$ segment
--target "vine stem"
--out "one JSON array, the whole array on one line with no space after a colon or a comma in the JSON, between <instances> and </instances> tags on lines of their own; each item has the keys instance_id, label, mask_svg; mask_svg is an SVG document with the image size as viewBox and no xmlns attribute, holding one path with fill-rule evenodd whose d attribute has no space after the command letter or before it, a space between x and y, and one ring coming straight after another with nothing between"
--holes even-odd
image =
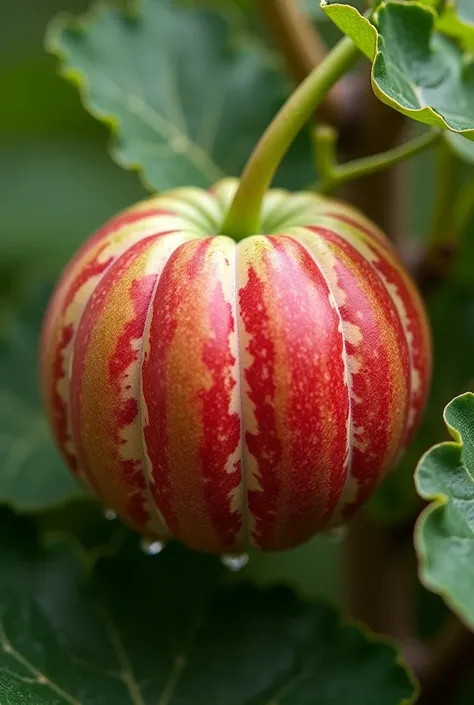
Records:
<instances>
[{"instance_id":1,"label":"vine stem","mask_svg":"<svg viewBox=\"0 0 474 705\"><path fill-rule=\"evenodd\" d=\"M467 183L462 188L454 204L452 216L452 225L450 231L450 244L457 245L461 239L463 232L467 226L474 211L474 177L471 177Z\"/></svg>"},{"instance_id":2,"label":"vine stem","mask_svg":"<svg viewBox=\"0 0 474 705\"><path fill-rule=\"evenodd\" d=\"M316 28L294 0L258 0L261 15L269 32L272 36L275 44L279 49L285 58L288 69L298 84L317 66L321 63L327 53L327 49ZM352 113L351 106L345 98L345 90L343 84L337 84L326 94L318 110L318 117L327 122L341 127L345 126Z\"/></svg>"},{"instance_id":3,"label":"vine stem","mask_svg":"<svg viewBox=\"0 0 474 705\"><path fill-rule=\"evenodd\" d=\"M439 144L437 155L435 196L435 208L425 250L416 268L417 279L425 295L441 282L448 274L457 251L464 231L474 210L474 179L468 181L461 189L456 197L455 192L455 158L448 144L444 141Z\"/></svg>"},{"instance_id":4,"label":"vine stem","mask_svg":"<svg viewBox=\"0 0 474 705\"><path fill-rule=\"evenodd\" d=\"M442 141L439 145L437 153L435 196L435 205L431 228L428 239L428 250L435 250L444 240L446 236L446 230L447 220L452 207L452 199L454 172L454 156L449 146L446 141Z\"/></svg>"},{"instance_id":5,"label":"vine stem","mask_svg":"<svg viewBox=\"0 0 474 705\"><path fill-rule=\"evenodd\" d=\"M411 140L404 144L377 154L353 160L345 164L338 165L336 161L336 152L335 147L336 135L332 128L322 127L316 129L315 135L316 147L316 161L321 178L314 188L323 194L331 191L352 180L392 167L408 158L425 151L440 141L442 135L441 131L433 130Z\"/></svg>"},{"instance_id":6,"label":"vine stem","mask_svg":"<svg viewBox=\"0 0 474 705\"><path fill-rule=\"evenodd\" d=\"M243 172L240 183L223 225L222 232L237 240L259 232L261 208L264 195L269 186L280 163L295 138L335 82L354 65L359 57L359 51L351 39L345 37L329 52L325 58L308 76L294 92L278 113L263 135L252 154Z\"/></svg>"}]
</instances>

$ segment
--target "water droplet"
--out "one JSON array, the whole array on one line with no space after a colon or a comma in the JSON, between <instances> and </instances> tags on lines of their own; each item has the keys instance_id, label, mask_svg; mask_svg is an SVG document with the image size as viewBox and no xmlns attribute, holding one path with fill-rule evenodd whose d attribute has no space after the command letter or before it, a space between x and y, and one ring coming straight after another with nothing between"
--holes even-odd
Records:
<instances>
[{"instance_id":1,"label":"water droplet","mask_svg":"<svg viewBox=\"0 0 474 705\"><path fill-rule=\"evenodd\" d=\"M117 517L117 515L112 509L106 508L103 511L103 516L104 516L106 520L111 521L115 520Z\"/></svg>"},{"instance_id":2,"label":"water droplet","mask_svg":"<svg viewBox=\"0 0 474 705\"><path fill-rule=\"evenodd\" d=\"M348 529L346 525L341 525L328 530L324 533L325 537L332 543L336 544L340 543L344 541L348 533Z\"/></svg>"},{"instance_id":3,"label":"water droplet","mask_svg":"<svg viewBox=\"0 0 474 705\"><path fill-rule=\"evenodd\" d=\"M165 541L157 541L159 540L152 541L148 539L143 538L140 543L142 551L148 555L153 556L157 555L162 552L166 545Z\"/></svg>"},{"instance_id":4,"label":"water droplet","mask_svg":"<svg viewBox=\"0 0 474 705\"><path fill-rule=\"evenodd\" d=\"M241 570L248 564L249 558L248 554L243 553L241 554L225 554L221 556L221 561L223 565L233 572L237 572Z\"/></svg>"}]
</instances>

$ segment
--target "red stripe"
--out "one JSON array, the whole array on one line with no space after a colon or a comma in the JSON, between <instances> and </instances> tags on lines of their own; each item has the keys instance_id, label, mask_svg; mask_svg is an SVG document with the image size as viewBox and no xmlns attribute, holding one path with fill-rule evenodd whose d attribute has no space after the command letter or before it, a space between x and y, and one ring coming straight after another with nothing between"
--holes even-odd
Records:
<instances>
[{"instance_id":1,"label":"red stripe","mask_svg":"<svg viewBox=\"0 0 474 705\"><path fill-rule=\"evenodd\" d=\"M375 240L379 243L384 245L388 250L393 251L392 245L380 231L370 227L357 219L336 211L324 212L324 216L330 217L355 229Z\"/></svg>"},{"instance_id":2,"label":"red stripe","mask_svg":"<svg viewBox=\"0 0 474 705\"><path fill-rule=\"evenodd\" d=\"M327 522L337 502L345 480L347 448L348 389L344 382L344 368L342 354L342 337L338 329L339 319L329 300L329 290L323 276L311 257L301 245L287 237L267 238L274 248L263 255L265 274L261 278L253 267L249 268L247 284L239 291L242 321L250 340L248 348L252 361L245 374L258 428L257 433L246 432L247 447L258 463L258 480L261 490L248 492L249 509L255 520L254 541L263 548L272 549L289 547L307 539Z\"/></svg>"},{"instance_id":3,"label":"red stripe","mask_svg":"<svg viewBox=\"0 0 474 705\"><path fill-rule=\"evenodd\" d=\"M177 215L167 210L155 208L141 209L135 209L123 212L107 221L105 225L96 231L89 239L86 244L87 248L94 244L111 234L118 231L122 228L133 224L147 218L163 216L174 216Z\"/></svg>"},{"instance_id":4,"label":"red stripe","mask_svg":"<svg viewBox=\"0 0 474 705\"><path fill-rule=\"evenodd\" d=\"M423 327L424 322L422 305L421 300L419 310L415 305L414 297L419 295L414 288L410 291L407 286L406 281L392 263L383 257L379 251L369 245L377 258L372 264L384 277L388 283L395 286L398 294L403 303L408 321L407 328L412 337L411 349L413 357L411 365L420 373L420 389L416 391L412 390L412 403L415 409L415 419L404 442L405 446L410 442L425 404L431 375L431 362L430 345L428 329Z\"/></svg>"},{"instance_id":5,"label":"red stripe","mask_svg":"<svg viewBox=\"0 0 474 705\"><path fill-rule=\"evenodd\" d=\"M248 496L249 511L255 520L254 538L259 546L272 540L278 515L278 502L280 490L279 476L274 470L280 463L282 455L282 448L277 430L274 405L275 395L275 351L269 326L270 318L267 307L264 284L257 274L254 268L250 267L248 271L248 282L239 292L240 312L245 329L250 338L247 349L252 358L252 363L245 371L245 378L248 385L248 395L254 406L254 413L258 429L256 434L248 432L245 435L246 446L258 463L260 491L249 491Z\"/></svg>"},{"instance_id":6,"label":"red stripe","mask_svg":"<svg viewBox=\"0 0 474 705\"><path fill-rule=\"evenodd\" d=\"M81 423L81 390L90 339L96 323L107 303L108 294L114 285L118 273L123 271L148 247L157 239L153 235L139 241L119 256L92 294L84 310L79 323L74 344L73 363L71 377L70 400L70 407L72 430L81 469L99 495L100 491L94 476L94 469L89 466L83 438ZM117 344L115 361L112 361L112 368L118 370L124 363L117 358L119 354ZM133 483L136 479L136 473L129 473L128 478L133 489ZM124 419L119 410L116 420L123 423ZM148 278L144 287L149 289L152 283ZM140 304L141 310L147 301L142 297ZM146 311L140 311L143 322L143 328ZM114 439L118 438L118 430L113 430ZM129 330L125 336L131 342ZM134 326L139 326L139 321L135 320ZM111 371L109 367L109 381L111 381ZM124 359L129 353L123 351Z\"/></svg>"},{"instance_id":7,"label":"red stripe","mask_svg":"<svg viewBox=\"0 0 474 705\"><path fill-rule=\"evenodd\" d=\"M200 391L199 395L202 405L203 435L199 452L204 481L204 494L213 524L226 546L232 547L242 526L241 514L229 510L230 496L240 485L242 477L240 460L236 461L232 472L226 472L226 464L239 445L241 426L239 414L229 412L232 389L237 385L232 375L236 360L230 349L230 337L236 328L231 306L225 299L221 283L217 282L211 297L208 310L211 336L204 344L202 354L204 362L209 371L211 379L209 387Z\"/></svg>"},{"instance_id":8,"label":"red stripe","mask_svg":"<svg viewBox=\"0 0 474 705\"><path fill-rule=\"evenodd\" d=\"M58 391L58 383L65 378L64 353L72 339L74 331L73 323L61 328L61 336L54 352L52 372L52 382L51 386L52 392L51 399L54 418L53 421L57 441L65 458L73 472L77 472L77 460L76 456L67 450L66 445L71 439L68 426L67 405Z\"/></svg>"},{"instance_id":9,"label":"red stripe","mask_svg":"<svg viewBox=\"0 0 474 705\"><path fill-rule=\"evenodd\" d=\"M148 423L143 430L154 481L152 488L157 505L172 533L189 545L197 542L200 531L205 531L206 522L210 521L224 548L234 546L241 524L240 515L232 510L230 494L241 484L240 462L235 464L232 472L227 471L226 464L231 454L236 450L240 436L240 420L238 414L229 412L231 393L236 383L230 376L235 360L230 349L229 340L235 326L230 304L225 300L219 277L223 277L222 262L215 257L212 239L183 244L169 259L164 269L153 300L151 321L148 334L149 348L142 367L143 393L148 413ZM208 372L196 400L183 400L183 414L189 417L190 428L201 436L193 467L181 467L179 459L170 454L170 434L176 431L169 426L168 407L170 395L185 394L178 389L167 387L171 350L182 320L190 315L196 315L204 326L193 339L185 341L186 348L179 353L189 356L189 370L200 370L203 362ZM179 502L173 492L173 478L191 476L189 494ZM197 514L200 525L189 526L189 507ZM206 505L200 508L201 498L192 492L202 493ZM189 441L184 436L183 445Z\"/></svg>"},{"instance_id":10,"label":"red stripe","mask_svg":"<svg viewBox=\"0 0 474 705\"><path fill-rule=\"evenodd\" d=\"M335 269L339 287L346 293L346 303L338 309L343 320L360 328L363 340L356 347L346 340L346 354L356 356L361 366L360 372L352 374L352 418L353 436L351 468L351 475L358 480L359 488L356 502L358 506L367 499L381 476L382 471L393 461L393 456L387 457L388 448L395 446L394 453L400 444L407 418L410 381L409 352L405 335L396 307L380 278L363 256L346 240L328 229L313 227L313 231L321 236L323 240L335 246ZM403 413L403 421L398 440L394 435L394 416ZM388 347L386 334L390 330L396 338L396 348ZM399 408L399 397L404 399L403 406ZM348 258L345 263L338 250ZM398 372L400 378L393 377Z\"/></svg>"}]
</instances>

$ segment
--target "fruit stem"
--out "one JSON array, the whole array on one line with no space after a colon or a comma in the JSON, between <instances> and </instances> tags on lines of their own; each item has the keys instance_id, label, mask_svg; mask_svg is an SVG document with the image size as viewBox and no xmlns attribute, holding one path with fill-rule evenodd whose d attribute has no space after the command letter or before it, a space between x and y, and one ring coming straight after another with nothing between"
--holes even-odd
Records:
<instances>
[{"instance_id":1,"label":"fruit stem","mask_svg":"<svg viewBox=\"0 0 474 705\"><path fill-rule=\"evenodd\" d=\"M259 232L262 201L278 167L290 146L304 125L310 118L333 84L355 64L360 54L356 46L350 38L344 37L327 55L323 61L315 68L293 93L270 124L258 143L244 169L239 186L224 222L221 232L238 240Z\"/></svg>"},{"instance_id":2,"label":"fruit stem","mask_svg":"<svg viewBox=\"0 0 474 705\"><path fill-rule=\"evenodd\" d=\"M316 159L320 180L314 188L321 193L326 193L333 190L350 181L391 167L411 157L424 151L437 143L441 139L442 131L432 130L402 145L380 153L351 161L345 164L338 165L336 161L336 135L332 128L321 126L315 130Z\"/></svg>"}]
</instances>

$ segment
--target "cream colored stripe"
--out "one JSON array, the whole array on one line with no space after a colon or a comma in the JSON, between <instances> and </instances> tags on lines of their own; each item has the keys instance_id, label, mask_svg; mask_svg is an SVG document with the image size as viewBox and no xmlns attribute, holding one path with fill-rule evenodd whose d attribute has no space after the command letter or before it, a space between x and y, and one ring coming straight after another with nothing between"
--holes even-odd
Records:
<instances>
[{"instance_id":1,"label":"cream colored stripe","mask_svg":"<svg viewBox=\"0 0 474 705\"><path fill-rule=\"evenodd\" d=\"M342 338L342 357L344 369L344 380L347 388L348 398L348 414L346 424L347 449L345 461L346 479L337 504L334 509L331 525L340 522L342 509L357 497L358 483L352 478L352 455L354 443L353 408L352 374L357 370L356 364L351 363L350 356L347 351L348 325L343 319L340 309L346 302L346 293L340 288L335 270L336 258L325 243L323 238L304 228L295 228L290 235L304 247L311 257L325 281L329 291L329 301L331 306L337 314L339 321L338 329ZM355 366L355 370L350 368Z\"/></svg>"}]
</instances>

